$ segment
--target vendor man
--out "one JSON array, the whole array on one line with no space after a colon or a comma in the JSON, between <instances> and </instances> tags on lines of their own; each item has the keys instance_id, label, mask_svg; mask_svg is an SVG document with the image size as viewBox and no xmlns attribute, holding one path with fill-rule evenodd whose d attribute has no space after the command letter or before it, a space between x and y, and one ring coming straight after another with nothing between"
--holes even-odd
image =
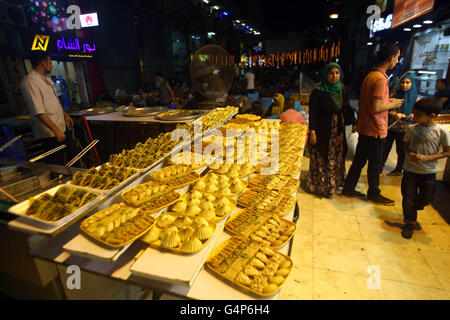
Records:
<instances>
[{"instance_id":1,"label":"vendor man","mask_svg":"<svg viewBox=\"0 0 450 320\"><path fill-rule=\"evenodd\" d=\"M30 58L33 69L28 75L23 78L20 87L26 104L31 115L31 125L34 136L39 139L46 151L53 149L63 144L67 146L64 150L68 153L69 160L76 155L76 149L72 138L67 129L73 128L74 123L70 116L64 112L52 82L48 75L52 70L52 62L50 56L42 51L33 51ZM63 152L59 151L46 158L45 162L64 165Z\"/></svg>"}]
</instances>

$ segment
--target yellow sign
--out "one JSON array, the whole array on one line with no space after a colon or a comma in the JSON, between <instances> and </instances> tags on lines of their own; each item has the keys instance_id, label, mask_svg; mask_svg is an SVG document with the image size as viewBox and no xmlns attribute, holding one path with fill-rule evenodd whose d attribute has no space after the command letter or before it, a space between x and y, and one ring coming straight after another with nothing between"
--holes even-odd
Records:
<instances>
[{"instance_id":1,"label":"yellow sign","mask_svg":"<svg viewBox=\"0 0 450 320\"><path fill-rule=\"evenodd\" d=\"M37 34L35 36L31 50L34 51L38 50L45 51L46 51L49 43L50 36L46 35L41 35Z\"/></svg>"}]
</instances>

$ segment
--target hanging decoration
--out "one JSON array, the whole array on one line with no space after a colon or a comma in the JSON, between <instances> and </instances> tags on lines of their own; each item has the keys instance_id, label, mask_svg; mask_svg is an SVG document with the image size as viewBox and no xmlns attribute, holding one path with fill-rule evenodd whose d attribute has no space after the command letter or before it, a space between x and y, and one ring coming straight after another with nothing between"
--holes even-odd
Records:
<instances>
[{"instance_id":1,"label":"hanging decoration","mask_svg":"<svg viewBox=\"0 0 450 320\"><path fill-rule=\"evenodd\" d=\"M248 67L271 68L279 68L288 65L300 65L324 62L328 62L340 56L340 40L337 44L333 42L330 47L323 45L319 48L307 49L299 51L264 55L250 55L252 56L243 55L238 59L231 55L209 55L205 54L200 56L199 58L201 62L207 62L211 65L222 66L228 66L233 67L237 63L242 68ZM191 60L192 62L193 55L191 55Z\"/></svg>"}]
</instances>

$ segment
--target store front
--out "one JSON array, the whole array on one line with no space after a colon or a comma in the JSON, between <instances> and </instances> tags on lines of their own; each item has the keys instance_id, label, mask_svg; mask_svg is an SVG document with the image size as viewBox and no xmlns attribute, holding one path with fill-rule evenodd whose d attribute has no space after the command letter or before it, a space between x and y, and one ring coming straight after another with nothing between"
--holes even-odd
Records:
<instances>
[{"instance_id":1,"label":"store front","mask_svg":"<svg viewBox=\"0 0 450 320\"><path fill-rule=\"evenodd\" d=\"M413 36L414 42L410 69L415 72L418 88L418 94L425 96L433 96L436 90L436 81L447 77L447 71L449 66L450 48L450 19L449 19L440 23L440 28L436 27L427 28L426 30L415 32Z\"/></svg>"}]
</instances>

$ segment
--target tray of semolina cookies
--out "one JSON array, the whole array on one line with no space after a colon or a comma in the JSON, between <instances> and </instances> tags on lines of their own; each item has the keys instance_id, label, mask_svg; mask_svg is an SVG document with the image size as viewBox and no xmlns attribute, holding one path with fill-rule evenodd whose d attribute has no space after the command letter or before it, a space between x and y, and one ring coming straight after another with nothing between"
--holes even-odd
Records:
<instances>
[{"instance_id":1,"label":"tray of semolina cookies","mask_svg":"<svg viewBox=\"0 0 450 320\"><path fill-rule=\"evenodd\" d=\"M212 194L195 190L193 190L182 196L181 199L174 204L169 209L169 211L182 215L193 217L198 217L217 222L224 219L233 211L237 204L236 200L230 198L225 196L217 197Z\"/></svg>"},{"instance_id":2,"label":"tray of semolina cookies","mask_svg":"<svg viewBox=\"0 0 450 320\"><path fill-rule=\"evenodd\" d=\"M279 192L272 190L264 189L257 191L250 189L248 189L241 195L237 202L240 207L246 208L250 207L261 210L270 210L274 214L281 216L285 216L292 210L296 203L296 198L292 196L281 194Z\"/></svg>"},{"instance_id":3,"label":"tray of semolina cookies","mask_svg":"<svg viewBox=\"0 0 450 320\"><path fill-rule=\"evenodd\" d=\"M256 166L254 166L248 163L244 164L239 164L233 163L235 164L213 164L209 166L210 169L215 172L233 178L242 178L247 176L255 172L256 170Z\"/></svg>"},{"instance_id":4,"label":"tray of semolina cookies","mask_svg":"<svg viewBox=\"0 0 450 320\"><path fill-rule=\"evenodd\" d=\"M218 275L226 279L235 286L263 297L271 296L279 291L285 282L291 271L293 264L290 258L274 249L251 240L251 239L238 236L234 236L221 244L210 254L206 262L207 266Z\"/></svg>"},{"instance_id":5,"label":"tray of semolina cookies","mask_svg":"<svg viewBox=\"0 0 450 320\"><path fill-rule=\"evenodd\" d=\"M226 223L225 228L230 232L236 235L248 237L254 241L276 249L283 247L294 235L296 230L296 224L290 221L281 218L269 211L263 210L259 210L252 208L247 208L233 215Z\"/></svg>"},{"instance_id":6,"label":"tray of semolina cookies","mask_svg":"<svg viewBox=\"0 0 450 320\"><path fill-rule=\"evenodd\" d=\"M158 211L176 202L180 198L180 194L171 187L157 181L149 181L151 182L144 183L122 192L121 196L129 205L140 208L144 213L150 213Z\"/></svg>"},{"instance_id":7,"label":"tray of semolina cookies","mask_svg":"<svg viewBox=\"0 0 450 320\"><path fill-rule=\"evenodd\" d=\"M213 235L216 229L216 223L206 219L198 217L191 217L170 212L166 212L159 216L155 224L145 235L141 237L141 240L153 247L165 249L169 250L175 253L183 253L190 254L195 253L203 249Z\"/></svg>"},{"instance_id":8,"label":"tray of semolina cookies","mask_svg":"<svg viewBox=\"0 0 450 320\"><path fill-rule=\"evenodd\" d=\"M151 173L150 177L154 180L169 186L175 189L180 188L184 186L189 185L199 180L201 175L194 171L193 171L192 167L181 165L174 165L165 167Z\"/></svg>"},{"instance_id":9,"label":"tray of semolina cookies","mask_svg":"<svg viewBox=\"0 0 450 320\"><path fill-rule=\"evenodd\" d=\"M155 219L150 214L144 213L141 209L128 206L125 204L122 203L118 204L114 204L111 206L98 212L81 222L80 229L87 235L101 243L113 248L118 248L123 247L139 238L149 230L155 222Z\"/></svg>"},{"instance_id":10,"label":"tray of semolina cookies","mask_svg":"<svg viewBox=\"0 0 450 320\"><path fill-rule=\"evenodd\" d=\"M192 189L212 194L216 197L220 197L224 196L228 197L232 197L240 193L247 188L248 182L236 177L232 178L225 175L210 172L194 184L192 185Z\"/></svg>"},{"instance_id":11,"label":"tray of semolina cookies","mask_svg":"<svg viewBox=\"0 0 450 320\"><path fill-rule=\"evenodd\" d=\"M260 191L263 189L275 190L280 192L282 194L286 195L290 195L298 189L300 185L300 181L286 176L276 175L269 175L271 176L263 175L256 175L249 179L249 187L251 190Z\"/></svg>"}]
</instances>

